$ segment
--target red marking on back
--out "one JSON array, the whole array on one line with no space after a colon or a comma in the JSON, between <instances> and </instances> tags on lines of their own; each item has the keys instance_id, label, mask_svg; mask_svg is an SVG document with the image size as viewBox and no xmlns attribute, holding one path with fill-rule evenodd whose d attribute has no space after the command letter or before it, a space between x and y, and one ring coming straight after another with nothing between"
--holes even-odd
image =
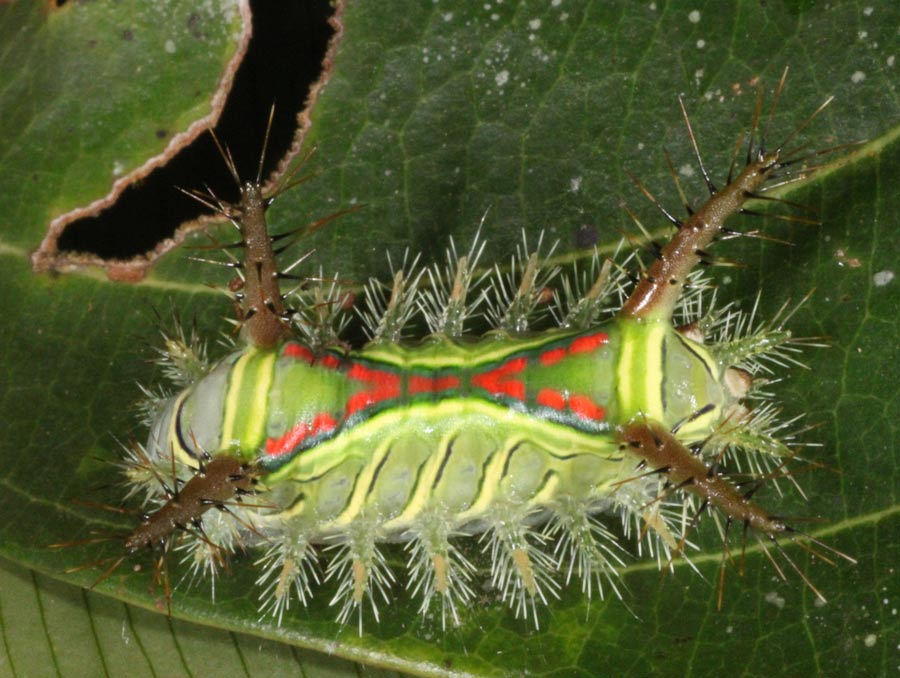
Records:
<instances>
[{"instance_id":1,"label":"red marking on back","mask_svg":"<svg viewBox=\"0 0 900 678\"><path fill-rule=\"evenodd\" d=\"M312 364L314 360L314 356L311 350L307 347L301 344L293 343L289 343L284 346L283 356L285 357L298 359L308 363L308 364Z\"/></svg>"},{"instance_id":2,"label":"red marking on back","mask_svg":"<svg viewBox=\"0 0 900 678\"><path fill-rule=\"evenodd\" d=\"M323 366L330 369L334 369L340 366L341 362L337 357L331 354L325 354L320 358L318 362Z\"/></svg>"},{"instance_id":3,"label":"red marking on back","mask_svg":"<svg viewBox=\"0 0 900 678\"><path fill-rule=\"evenodd\" d=\"M565 397L563 393L554 389L542 388L538 393L536 399L538 404L558 410L562 410L565 406Z\"/></svg>"},{"instance_id":4,"label":"red marking on back","mask_svg":"<svg viewBox=\"0 0 900 678\"><path fill-rule=\"evenodd\" d=\"M414 376L409 377L408 386L408 390L410 394L422 393L425 392L432 393L459 388L461 384L461 380L457 377L450 376L434 377Z\"/></svg>"},{"instance_id":5,"label":"red marking on back","mask_svg":"<svg viewBox=\"0 0 900 678\"><path fill-rule=\"evenodd\" d=\"M574 354L592 351L604 345L608 342L608 335L605 333L597 333L597 334L576 338L569 347L570 354Z\"/></svg>"},{"instance_id":6,"label":"red marking on back","mask_svg":"<svg viewBox=\"0 0 900 678\"><path fill-rule=\"evenodd\" d=\"M525 384L521 381L510 376L524 370L527 364L527 358L519 357L508 361L493 369L481 374L472 375L471 383L478 388L484 389L493 395L506 395L521 400L525 399Z\"/></svg>"},{"instance_id":7,"label":"red marking on back","mask_svg":"<svg viewBox=\"0 0 900 678\"><path fill-rule=\"evenodd\" d=\"M349 417L359 411L376 402L372 394L364 390L349 397L346 403L345 410L345 416Z\"/></svg>"},{"instance_id":8,"label":"red marking on back","mask_svg":"<svg viewBox=\"0 0 900 678\"><path fill-rule=\"evenodd\" d=\"M542 366L550 366L559 362L565 358L567 352L565 348L560 347L560 348L551 349L543 353L539 357L539 361Z\"/></svg>"},{"instance_id":9,"label":"red marking on back","mask_svg":"<svg viewBox=\"0 0 900 678\"><path fill-rule=\"evenodd\" d=\"M356 362L348 369L347 376L351 379L362 382L369 387L356 393L347 400L345 411L347 417L371 405L384 401L398 398L401 393L399 375L387 371L369 368Z\"/></svg>"},{"instance_id":10,"label":"red marking on back","mask_svg":"<svg viewBox=\"0 0 900 678\"><path fill-rule=\"evenodd\" d=\"M573 413L583 418L592 420L601 421L605 416L605 409L586 396L580 395L570 395L569 400L569 406Z\"/></svg>"},{"instance_id":11,"label":"red marking on back","mask_svg":"<svg viewBox=\"0 0 900 678\"><path fill-rule=\"evenodd\" d=\"M266 454L272 456L280 456L290 452L298 447L306 438L314 436L320 433L331 431L337 427L337 421L329 413L321 413L316 415L311 422L300 422L284 435L278 438L270 438L266 440Z\"/></svg>"}]
</instances>

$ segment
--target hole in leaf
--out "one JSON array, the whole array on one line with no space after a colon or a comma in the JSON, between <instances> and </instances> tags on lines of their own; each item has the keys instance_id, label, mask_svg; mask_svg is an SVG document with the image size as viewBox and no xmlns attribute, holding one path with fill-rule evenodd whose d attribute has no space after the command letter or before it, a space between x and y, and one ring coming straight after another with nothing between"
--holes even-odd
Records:
<instances>
[{"instance_id":1,"label":"hole in leaf","mask_svg":"<svg viewBox=\"0 0 900 678\"><path fill-rule=\"evenodd\" d=\"M274 103L276 107L263 176L271 172L290 147L295 129L296 115L302 108L310 87L320 76L323 59L333 31L328 21L333 12L328 0L294 3L257 1L251 3L253 18L253 35L245 58L240 67L216 130L218 138L230 148L241 177L252 178L255 174L270 109ZM67 226L58 243L60 252L92 253L109 259L128 259L152 250L158 242L172 235L179 225L209 211L175 188L202 189L208 185L215 194L229 201L237 197L234 184L210 136L204 134L167 164L124 192L114 206L97 216L78 220ZM159 129L157 135L168 136L172 131Z\"/></svg>"}]
</instances>

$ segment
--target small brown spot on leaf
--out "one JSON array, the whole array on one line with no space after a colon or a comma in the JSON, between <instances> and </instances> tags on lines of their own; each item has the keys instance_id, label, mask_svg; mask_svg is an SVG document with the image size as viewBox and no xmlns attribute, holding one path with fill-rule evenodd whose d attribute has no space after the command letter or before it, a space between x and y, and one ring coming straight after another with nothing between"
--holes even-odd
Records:
<instances>
[{"instance_id":1,"label":"small brown spot on leaf","mask_svg":"<svg viewBox=\"0 0 900 678\"><path fill-rule=\"evenodd\" d=\"M199 40L206 40L206 35L202 28L202 21L199 15L193 12L188 18L187 25L188 30L193 37Z\"/></svg>"}]
</instances>

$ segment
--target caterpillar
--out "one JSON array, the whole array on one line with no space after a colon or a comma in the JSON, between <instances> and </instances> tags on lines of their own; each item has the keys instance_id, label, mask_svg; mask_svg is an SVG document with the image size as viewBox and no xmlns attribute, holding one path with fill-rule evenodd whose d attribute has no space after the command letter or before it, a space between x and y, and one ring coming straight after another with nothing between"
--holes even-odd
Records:
<instances>
[{"instance_id":1,"label":"caterpillar","mask_svg":"<svg viewBox=\"0 0 900 678\"><path fill-rule=\"evenodd\" d=\"M718 188L705 169L684 103L680 104L694 155L711 196L684 220L671 215L637 182L676 230L666 244L652 246L653 260L632 287L626 269L595 256L591 268L551 291L561 271L524 239L507 271L478 272L485 246L480 237L461 255L451 240L446 265L422 269L415 262L395 268L390 285L369 281L362 318L370 340L359 349L343 341L348 295L337 280L320 275L312 289L291 272L302 259L280 271L275 259L297 232L270 235L264 212L276 195L264 196L259 178L241 183L228 151L222 151L241 194L234 205L206 193L199 197L236 226L243 255L228 262L241 276L233 291L240 337L232 353L211 364L195 334L167 333L161 361L179 391L171 395L149 392L147 443L132 443L123 465L130 490L152 506L132 533L122 536L127 554L152 546L166 553L175 540L190 553L194 571L215 577L232 551L258 548L260 611L280 622L294 603L306 604L324 581L336 581L332 603L342 624L356 614L361 634L366 605L375 619L402 586L419 599L422 615L438 606L442 625L459 624L484 578L516 615L539 623L539 608L574 578L586 596L622 595L617 572L628 556L623 542L634 532L663 565L685 555L690 532L706 511L725 518L722 578L729 555L729 530L735 524L758 542L780 576L792 569L819 598L825 598L785 551L785 542L854 562L852 558L801 532L752 498L762 484L789 475L792 439L772 402L751 409L769 365L790 362L805 343L786 329L787 304L771 323L760 323L729 306L707 312L697 266L712 261L706 251L718 238L735 234L724 222L752 199L764 199L772 186L803 179L816 170L802 164L833 149L806 154L787 148L791 141L831 100L825 102L774 150L766 148L766 133L786 80L784 71L761 134L762 90L756 104L743 168ZM403 542L407 555L405 577L388 565L382 544ZM740 483L726 470L731 461L751 466L751 483ZM490 559L490 571L482 574L469 557L474 548ZM468 334L477 317L487 318L493 328L480 336ZM414 341L406 335L417 320L428 327L428 335ZM304 289L286 294L282 282L296 278ZM616 533L604 518L621 515L622 530ZM540 329L549 305L556 326Z\"/></svg>"}]
</instances>

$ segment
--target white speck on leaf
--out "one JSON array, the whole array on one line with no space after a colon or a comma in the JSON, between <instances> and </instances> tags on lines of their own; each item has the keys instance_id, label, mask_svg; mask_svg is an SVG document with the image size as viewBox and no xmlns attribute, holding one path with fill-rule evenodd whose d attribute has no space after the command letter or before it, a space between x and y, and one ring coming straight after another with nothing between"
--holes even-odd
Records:
<instances>
[{"instance_id":1,"label":"white speck on leaf","mask_svg":"<svg viewBox=\"0 0 900 678\"><path fill-rule=\"evenodd\" d=\"M873 275L873 284L877 287L881 287L886 285L890 283L895 277L895 272L888 270L884 270L878 272Z\"/></svg>"},{"instance_id":2,"label":"white speck on leaf","mask_svg":"<svg viewBox=\"0 0 900 678\"><path fill-rule=\"evenodd\" d=\"M121 637L123 642L125 646L129 645L131 640L130 636L128 632L128 628L125 621L123 621L121 631Z\"/></svg>"},{"instance_id":3,"label":"white speck on leaf","mask_svg":"<svg viewBox=\"0 0 900 678\"><path fill-rule=\"evenodd\" d=\"M877 638L876 634L870 632L864 639L864 643L866 647L872 647L876 644Z\"/></svg>"},{"instance_id":4,"label":"white speck on leaf","mask_svg":"<svg viewBox=\"0 0 900 678\"><path fill-rule=\"evenodd\" d=\"M785 599L776 592L771 590L770 592L766 593L764 598L766 602L773 605L779 609L783 609L785 605Z\"/></svg>"},{"instance_id":5,"label":"white speck on leaf","mask_svg":"<svg viewBox=\"0 0 900 678\"><path fill-rule=\"evenodd\" d=\"M862 82L866 79L866 74L861 71L855 71L851 76L851 80L854 84L858 84Z\"/></svg>"},{"instance_id":6,"label":"white speck on leaf","mask_svg":"<svg viewBox=\"0 0 900 678\"><path fill-rule=\"evenodd\" d=\"M693 10L688 14L688 18L690 22L695 24L699 23L701 17L701 13L697 10Z\"/></svg>"},{"instance_id":7,"label":"white speck on leaf","mask_svg":"<svg viewBox=\"0 0 900 678\"><path fill-rule=\"evenodd\" d=\"M176 52L176 46L173 40L167 40L164 46L166 53L172 54Z\"/></svg>"},{"instance_id":8,"label":"white speck on leaf","mask_svg":"<svg viewBox=\"0 0 900 678\"><path fill-rule=\"evenodd\" d=\"M495 75L495 82L498 87L503 87L509 80L510 75L508 70L502 70Z\"/></svg>"}]
</instances>

